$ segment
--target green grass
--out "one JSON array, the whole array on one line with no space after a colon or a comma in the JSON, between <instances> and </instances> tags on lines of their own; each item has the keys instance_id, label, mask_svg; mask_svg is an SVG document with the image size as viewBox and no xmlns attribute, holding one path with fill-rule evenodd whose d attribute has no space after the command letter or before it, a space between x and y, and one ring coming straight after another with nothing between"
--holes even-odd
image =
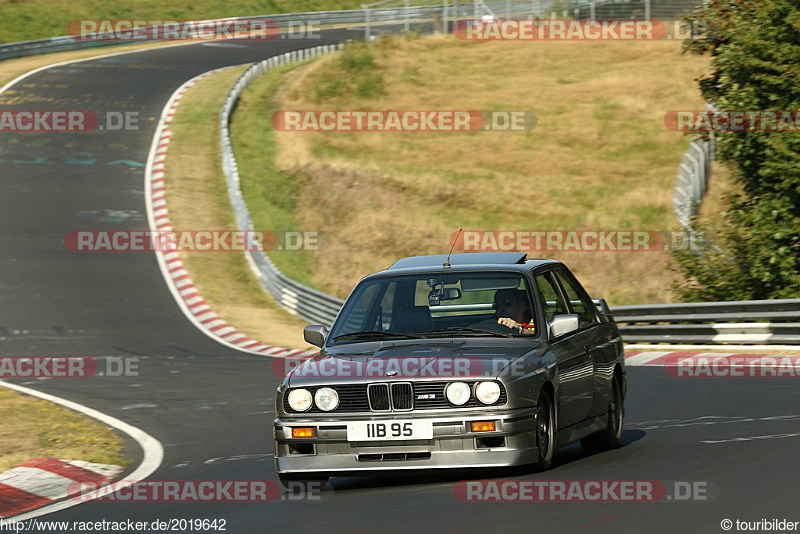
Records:
<instances>
[{"instance_id":1,"label":"green grass","mask_svg":"<svg viewBox=\"0 0 800 534\"><path fill-rule=\"evenodd\" d=\"M358 0L197 0L190 2L164 2L156 0L117 0L113 2L105 0L0 0L0 43L4 43L46 38L67 35L67 24L72 20L95 19L199 20L219 18L256 16L277 14L340 10L360 10L363 2ZM415 0L413 5L441 5L440 0ZM398 0L383 7L397 7L403 5L403 0Z\"/></svg>"},{"instance_id":2,"label":"green grass","mask_svg":"<svg viewBox=\"0 0 800 534\"><path fill-rule=\"evenodd\" d=\"M670 230L675 223L671 202L676 169L689 140L665 129L662 120L667 109L690 109L702 102L692 82L708 60L680 56L679 43L499 43L465 43L454 39L399 37L374 42L368 51L361 45L337 57L327 58L298 72L271 74L249 88L235 118L234 149L241 165L246 198L255 216L272 225L317 221L332 235L329 250L312 258L272 256L286 274L333 295L344 296L360 277L388 265L398 257L447 251L451 234L458 228L508 230ZM519 133L422 133L274 132L268 122L276 109L420 109L531 110L539 119L535 129ZM615 304L668 301L671 276L665 252L538 252L534 254L566 261L592 293L609 298ZM513 62L496 62L498 56L515 57ZM358 91L365 83L381 90Z\"/></svg>"},{"instance_id":3,"label":"green grass","mask_svg":"<svg viewBox=\"0 0 800 534\"><path fill-rule=\"evenodd\" d=\"M168 19L187 20L197 20L227 17L238 17L344 9L360 9L362 3L358 0L197 0L190 2L166 2L155 0L117 0L113 2L102 0L0 0L2 15L0 19L0 42L5 43L67 35L67 24L72 20L89 19L137 19L160 20Z\"/></svg>"},{"instance_id":4,"label":"green grass","mask_svg":"<svg viewBox=\"0 0 800 534\"><path fill-rule=\"evenodd\" d=\"M241 180L242 191L255 228L277 232L311 230L322 231L322 228L301 228L296 215L298 200L306 181L303 170L284 170L277 167L275 160L277 153L274 131L268 124L273 113L279 110L274 100L276 92L282 85L284 75L299 65L294 65L273 70L257 79L247 90L238 104L231 123L230 132ZM270 258L280 270L304 284L313 284L309 262L310 253L306 251L276 251L268 252Z\"/></svg>"},{"instance_id":5,"label":"green grass","mask_svg":"<svg viewBox=\"0 0 800 534\"><path fill-rule=\"evenodd\" d=\"M171 125L171 130L174 136L166 163L166 187L172 225L176 230L219 229L234 229L236 224L228 195L226 182L221 167L218 121L220 103L230 88L245 69L241 67L222 71L201 81L187 92ZM268 345L297 348L305 347L301 333L305 323L282 308L262 288L243 254L234 252L181 252L182 259L204 299L212 309L241 332ZM271 227L257 226L257 230L272 230Z\"/></svg>"}]
</instances>

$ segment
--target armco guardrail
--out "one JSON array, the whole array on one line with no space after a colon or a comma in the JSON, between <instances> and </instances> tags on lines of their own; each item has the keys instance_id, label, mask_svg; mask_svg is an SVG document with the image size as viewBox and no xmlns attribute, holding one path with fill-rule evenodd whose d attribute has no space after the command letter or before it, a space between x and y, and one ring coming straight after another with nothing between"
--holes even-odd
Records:
<instances>
[{"instance_id":1,"label":"armco guardrail","mask_svg":"<svg viewBox=\"0 0 800 534\"><path fill-rule=\"evenodd\" d=\"M766 300L626 306L615 307L611 310L620 328L624 341L631 343L678 343L701 344L711 343L752 344L800 344L800 299Z\"/></svg>"},{"instance_id":2,"label":"armco guardrail","mask_svg":"<svg viewBox=\"0 0 800 534\"><path fill-rule=\"evenodd\" d=\"M455 0L445 0L422 6L406 6L405 0L393 0L379 3L380 7L349 10L263 15L246 17L218 19L228 21L243 20L274 20L282 30L288 29L290 24L330 26L364 26L367 39L370 35L370 27L388 24L398 24L401 29L408 29L411 24L433 23L436 30L449 31L448 20L488 15L507 18L516 17L600 19L623 18L651 18L667 21L677 20L699 5L702 0L627 0L623 3L616 0L566 0L555 2L548 0L497 0L489 1L477 0L472 3L462 3ZM147 40L82 40L67 36L12 43L0 44L0 60L57 52L147 42ZM199 23L214 21L195 21Z\"/></svg>"},{"instance_id":3,"label":"armco guardrail","mask_svg":"<svg viewBox=\"0 0 800 534\"><path fill-rule=\"evenodd\" d=\"M692 223L707 189L708 183L711 173L711 165L714 160L715 146L715 139L712 132L707 140L697 136L692 140L680 163L674 192L673 205L676 217L680 225L688 232L693 233Z\"/></svg>"},{"instance_id":4,"label":"armco guardrail","mask_svg":"<svg viewBox=\"0 0 800 534\"><path fill-rule=\"evenodd\" d=\"M151 42L147 40L81 40L68 36L62 36L49 39L34 40L0 45L0 60L56 52L89 48ZM345 26L349 25L360 26L365 23L365 10L344 10L333 11L267 15L224 19L220 20L268 20L275 21L281 30L290 30L298 25L305 25L310 27L323 26ZM441 12L442 6L413 6L401 14L397 8L372 10L370 15L373 24L384 24L407 20L415 24L432 20L433 14ZM213 21L197 21L198 24Z\"/></svg>"},{"instance_id":5,"label":"armco guardrail","mask_svg":"<svg viewBox=\"0 0 800 534\"><path fill-rule=\"evenodd\" d=\"M343 45L327 45L287 53L256 63L243 73L226 96L220 115L220 135L222 158L222 166L237 225L240 230L254 230L251 218L241 191L238 169L232 149L229 133L229 124L231 115L242 92L255 78L278 66L322 56L338 50ZM312 322L331 325L343 301L303 285L284 275L267 256L263 251L246 253L253 269L265 289L283 306L293 313Z\"/></svg>"}]
</instances>

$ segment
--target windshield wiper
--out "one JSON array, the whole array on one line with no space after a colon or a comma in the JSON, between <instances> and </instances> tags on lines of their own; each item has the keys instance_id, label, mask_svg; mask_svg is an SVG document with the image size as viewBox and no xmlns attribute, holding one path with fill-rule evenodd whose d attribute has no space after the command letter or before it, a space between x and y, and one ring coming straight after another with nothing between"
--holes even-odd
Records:
<instances>
[{"instance_id":1,"label":"windshield wiper","mask_svg":"<svg viewBox=\"0 0 800 534\"><path fill-rule=\"evenodd\" d=\"M466 334L475 334L490 335L496 337L513 337L511 333L503 333L485 329L466 327L449 327L445 328L414 332L417 334L423 336L445 334L455 334L459 333Z\"/></svg>"},{"instance_id":2,"label":"windshield wiper","mask_svg":"<svg viewBox=\"0 0 800 534\"><path fill-rule=\"evenodd\" d=\"M333 338L334 341L337 341L350 338L386 338L393 337L391 338L420 339L420 335L388 331L367 330L367 331L352 332L340 335Z\"/></svg>"}]
</instances>

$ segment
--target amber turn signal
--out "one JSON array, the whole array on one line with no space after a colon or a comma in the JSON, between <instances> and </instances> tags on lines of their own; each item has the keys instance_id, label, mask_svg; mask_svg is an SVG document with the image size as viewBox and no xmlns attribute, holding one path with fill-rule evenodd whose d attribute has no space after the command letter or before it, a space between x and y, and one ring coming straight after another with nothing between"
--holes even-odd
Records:
<instances>
[{"instance_id":1,"label":"amber turn signal","mask_svg":"<svg viewBox=\"0 0 800 534\"><path fill-rule=\"evenodd\" d=\"M292 438L313 438L315 435L315 427L292 427Z\"/></svg>"},{"instance_id":2,"label":"amber turn signal","mask_svg":"<svg viewBox=\"0 0 800 534\"><path fill-rule=\"evenodd\" d=\"M486 422L471 422L471 432L492 432L496 431L496 425L495 421L490 421Z\"/></svg>"}]
</instances>

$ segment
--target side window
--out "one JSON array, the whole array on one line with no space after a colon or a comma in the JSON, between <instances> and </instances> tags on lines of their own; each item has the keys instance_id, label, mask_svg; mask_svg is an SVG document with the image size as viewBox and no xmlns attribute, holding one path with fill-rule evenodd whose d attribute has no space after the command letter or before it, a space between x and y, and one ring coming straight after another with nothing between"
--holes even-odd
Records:
<instances>
[{"instance_id":1,"label":"side window","mask_svg":"<svg viewBox=\"0 0 800 534\"><path fill-rule=\"evenodd\" d=\"M574 313L579 315L580 328L598 322L596 308L592 301L585 295L585 291L561 271L556 271L555 274L568 299L570 306Z\"/></svg>"},{"instance_id":2,"label":"side window","mask_svg":"<svg viewBox=\"0 0 800 534\"><path fill-rule=\"evenodd\" d=\"M544 302L543 303L547 322L552 321L553 317L557 315L570 313L558 289L558 287L552 278L552 274L550 272L536 276L536 282Z\"/></svg>"}]
</instances>

